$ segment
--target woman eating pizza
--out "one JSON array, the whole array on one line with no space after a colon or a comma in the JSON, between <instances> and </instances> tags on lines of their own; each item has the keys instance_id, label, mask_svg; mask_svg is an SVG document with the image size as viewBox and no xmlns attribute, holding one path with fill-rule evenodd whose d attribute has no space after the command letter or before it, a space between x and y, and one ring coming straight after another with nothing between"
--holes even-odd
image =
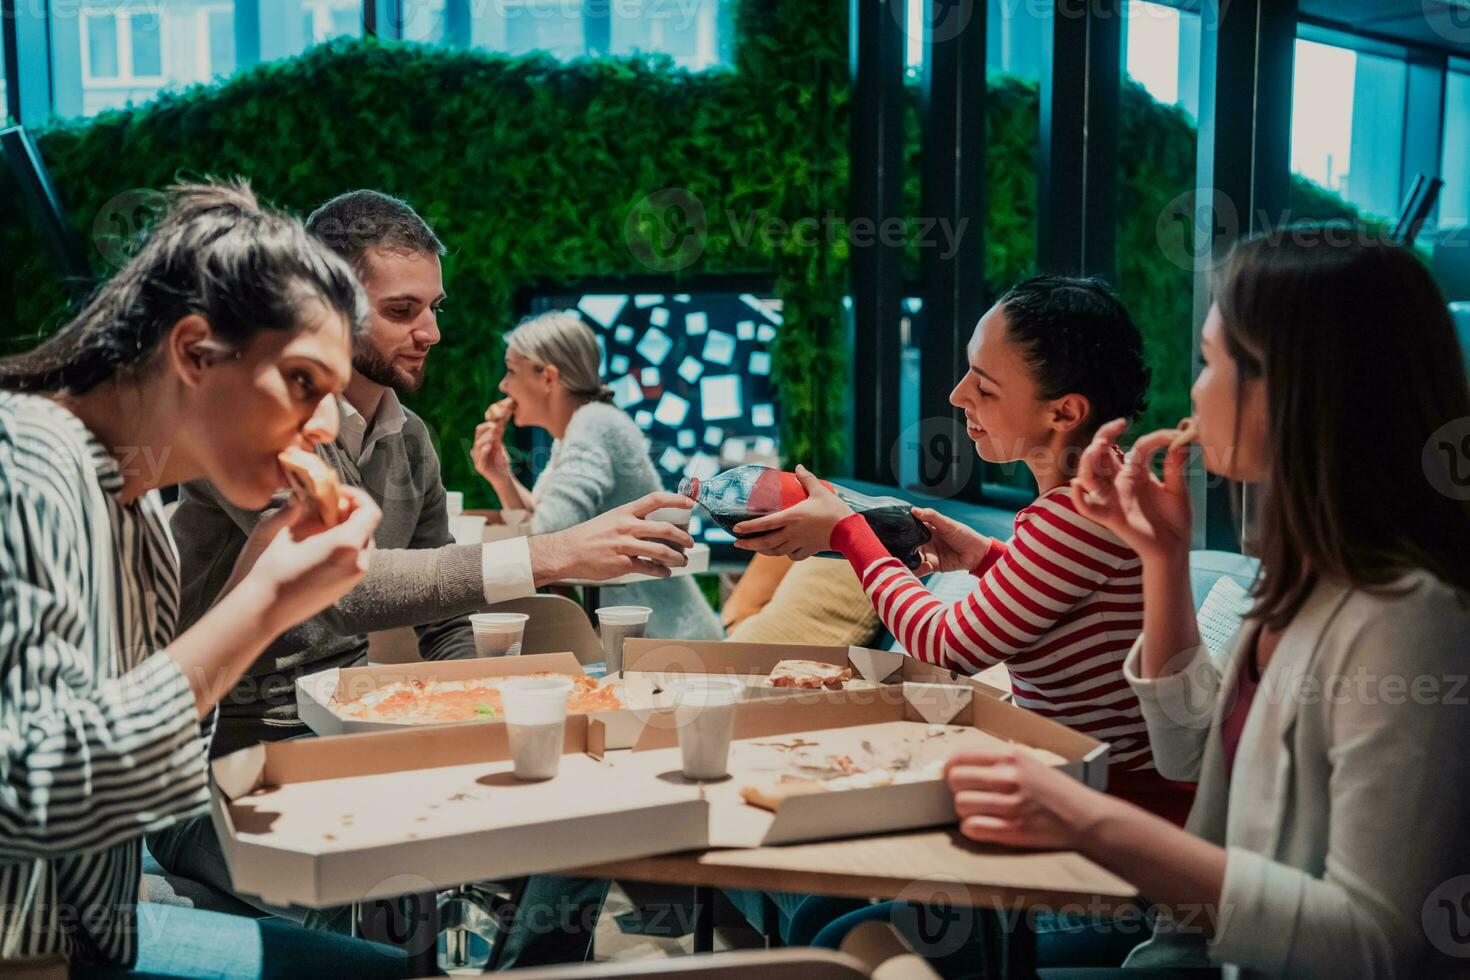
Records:
<instances>
[{"instance_id":1,"label":"woman eating pizza","mask_svg":"<svg viewBox=\"0 0 1470 980\"><path fill-rule=\"evenodd\" d=\"M364 317L364 299L350 267L309 239L297 221L261 208L244 185L201 185L176 188L170 208L127 264L59 332L30 352L0 361L0 919L0 960L70 968L74 977L140 971L196 977L201 963L254 964L274 976L315 975L325 963L356 976L403 975L403 955L371 944L192 909L139 904L142 835L204 810L208 800L205 735L214 706L276 634L336 601L362 579L379 511L369 497L315 472L316 499L284 508L258 557L236 569L230 589L195 626L177 632L179 578L176 554L156 489L206 478L239 507L261 508L284 483L282 455L335 437L337 396L350 376L350 340Z\"/></svg>"}]
</instances>

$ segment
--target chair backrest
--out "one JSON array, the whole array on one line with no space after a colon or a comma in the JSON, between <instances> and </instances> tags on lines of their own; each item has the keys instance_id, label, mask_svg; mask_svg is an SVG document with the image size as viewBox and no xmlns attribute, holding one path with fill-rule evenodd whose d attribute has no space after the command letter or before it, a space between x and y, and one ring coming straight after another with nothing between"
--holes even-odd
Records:
<instances>
[{"instance_id":1,"label":"chair backrest","mask_svg":"<svg viewBox=\"0 0 1470 980\"><path fill-rule=\"evenodd\" d=\"M1219 579L1223 577L1230 578L1247 591L1254 582L1260 564L1256 559L1236 553L1210 550L1196 550L1191 553L1190 570L1192 593L1196 610L1201 607Z\"/></svg>"},{"instance_id":2,"label":"chair backrest","mask_svg":"<svg viewBox=\"0 0 1470 980\"><path fill-rule=\"evenodd\" d=\"M493 605L487 612L517 612L529 615L522 643L522 655L572 651L582 665L605 661L605 654L600 640L587 615L578 603L565 597L554 595L537 595Z\"/></svg>"}]
</instances>

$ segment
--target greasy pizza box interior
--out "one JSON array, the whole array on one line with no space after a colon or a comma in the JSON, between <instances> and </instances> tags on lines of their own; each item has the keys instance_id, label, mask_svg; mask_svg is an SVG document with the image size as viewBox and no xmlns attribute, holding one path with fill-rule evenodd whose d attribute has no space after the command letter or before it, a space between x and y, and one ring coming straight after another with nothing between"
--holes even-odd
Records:
<instances>
[{"instance_id":1,"label":"greasy pizza box interior","mask_svg":"<svg viewBox=\"0 0 1470 980\"><path fill-rule=\"evenodd\" d=\"M407 721L371 720L347 717L341 709L344 704L385 686L408 680L433 681L456 681L515 676L543 672L581 676L585 673L572 653L551 653L525 656L368 666L320 672L298 678L296 683L298 715L318 735L329 735L379 731L393 731L423 726Z\"/></svg>"},{"instance_id":2,"label":"greasy pizza box interior","mask_svg":"<svg viewBox=\"0 0 1470 980\"><path fill-rule=\"evenodd\" d=\"M1004 692L977 680L897 652L855 646L672 640L630 638L624 642L624 664L625 684L633 685L644 679L676 674L734 674L748 679L754 689L771 692L765 680L782 660L803 660L852 668L856 687L905 682L955 684L971 687L996 698Z\"/></svg>"},{"instance_id":3,"label":"greasy pizza box interior","mask_svg":"<svg viewBox=\"0 0 1470 980\"><path fill-rule=\"evenodd\" d=\"M540 783L514 779L504 723L431 727L342 738L311 738L259 744L213 761L212 814L236 889L271 903L319 907L453 886L464 882L547 872L706 846L708 810L695 786L660 778L650 769L662 760L620 752L626 763L615 766L586 755L587 720L570 716L558 777Z\"/></svg>"},{"instance_id":4,"label":"greasy pizza box interior","mask_svg":"<svg viewBox=\"0 0 1470 980\"><path fill-rule=\"evenodd\" d=\"M1108 745L1027 711L960 686L906 683L863 690L815 693L781 701L751 701L739 706L730 759L731 778L705 786L711 809L710 846L748 847L897 831L953 822L953 799L940 774L943 761L960 750L1014 743L1037 750L1053 764L1095 788L1106 789ZM654 769L678 771L679 755L673 711L651 715L633 755L649 754L661 760ZM747 803L746 792L835 777L840 790L788 796L771 809ZM891 781L875 784L874 775Z\"/></svg>"}]
</instances>

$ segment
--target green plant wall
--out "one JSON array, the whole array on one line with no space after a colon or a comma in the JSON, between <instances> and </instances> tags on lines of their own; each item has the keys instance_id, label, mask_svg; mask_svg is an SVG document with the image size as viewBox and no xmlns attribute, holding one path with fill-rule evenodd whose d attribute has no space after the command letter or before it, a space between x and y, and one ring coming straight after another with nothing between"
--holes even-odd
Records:
<instances>
[{"instance_id":1,"label":"green plant wall","mask_svg":"<svg viewBox=\"0 0 1470 980\"><path fill-rule=\"evenodd\" d=\"M408 403L425 417L440 443L447 484L467 490L471 506L494 500L468 463L468 442L500 375L501 336L519 315L518 300L530 286L660 273L659 224L628 220L649 196L672 188L699 201L708 227L695 260L672 273L684 281L710 275L769 275L786 309L775 357L786 459L832 473L844 466L849 397L842 298L847 289L847 244L840 240L744 239L737 229L770 217L789 222L848 212L849 87L847 3L745 0L739 12L736 65L693 75L662 59L562 62L368 40L333 42L289 60L251 69L222 84L167 94L144 106L52 127L38 135L39 146L99 275L111 268L95 243L134 229L138 191L161 188L181 177L245 175L264 198L300 214L347 188L370 186L402 196L417 206L446 242L444 340L429 361L429 381ZM1148 424L1176 420L1188 406L1190 276L1161 253L1155 225L1166 204L1193 185L1193 134L1188 119L1128 84L1123 107L1121 289L1146 333L1157 383ZM1037 90L1029 83L997 77L990 82L987 253L989 285L997 291L1034 269ZM68 315L64 289L19 205L15 188L0 174L0 351L24 349ZM918 128L911 117L909 204L918 214ZM1320 216L1352 213L1330 196L1304 189Z\"/></svg>"}]
</instances>

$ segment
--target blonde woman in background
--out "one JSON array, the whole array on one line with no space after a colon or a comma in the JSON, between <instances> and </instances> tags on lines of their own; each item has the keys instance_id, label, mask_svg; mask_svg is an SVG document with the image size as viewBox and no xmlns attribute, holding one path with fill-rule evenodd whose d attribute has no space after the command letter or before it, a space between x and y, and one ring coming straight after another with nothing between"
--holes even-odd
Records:
<instances>
[{"instance_id":1,"label":"blonde woman in background","mask_svg":"<svg viewBox=\"0 0 1470 980\"><path fill-rule=\"evenodd\" d=\"M514 476L503 440L506 417L484 422L477 429L471 456L479 473L490 482L505 509L529 511L532 535L560 531L663 487L649 457L645 435L625 412L611 404L612 393L600 376L600 350L594 333L573 312L552 312L525 321L508 334L504 377L498 389L514 402L512 417L517 426L545 428L554 438L550 460L530 490ZM662 638L720 639L723 629L691 576L619 587L610 601L649 606L653 611L648 635Z\"/></svg>"}]
</instances>

